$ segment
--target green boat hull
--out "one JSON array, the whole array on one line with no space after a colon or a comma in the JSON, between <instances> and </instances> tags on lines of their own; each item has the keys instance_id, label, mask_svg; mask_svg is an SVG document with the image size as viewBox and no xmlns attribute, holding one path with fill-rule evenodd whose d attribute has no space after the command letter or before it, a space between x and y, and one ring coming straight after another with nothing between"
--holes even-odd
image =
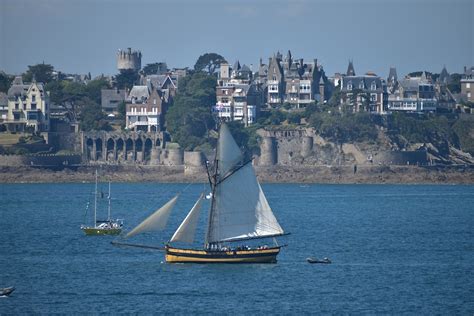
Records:
<instances>
[{"instance_id":1,"label":"green boat hull","mask_svg":"<svg viewBox=\"0 0 474 316\"><path fill-rule=\"evenodd\" d=\"M111 235L118 235L121 233L122 229L120 228L102 228L88 227L84 227L86 228L82 228L82 229L86 235L91 236Z\"/></svg>"}]
</instances>

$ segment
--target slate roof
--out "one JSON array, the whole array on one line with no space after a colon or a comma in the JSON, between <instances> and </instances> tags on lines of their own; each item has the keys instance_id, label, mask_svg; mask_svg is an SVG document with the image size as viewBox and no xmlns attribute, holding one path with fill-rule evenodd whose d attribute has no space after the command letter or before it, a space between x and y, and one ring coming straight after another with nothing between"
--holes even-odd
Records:
<instances>
[{"instance_id":1,"label":"slate roof","mask_svg":"<svg viewBox=\"0 0 474 316\"><path fill-rule=\"evenodd\" d=\"M7 94L6 94L2 92L0 92L0 107L7 106L8 104L8 98Z\"/></svg>"},{"instance_id":2,"label":"slate roof","mask_svg":"<svg viewBox=\"0 0 474 316\"><path fill-rule=\"evenodd\" d=\"M356 75L355 72L353 64L353 62L351 59L349 62L348 68L346 74L348 76L354 76Z\"/></svg>"},{"instance_id":3,"label":"slate roof","mask_svg":"<svg viewBox=\"0 0 474 316\"><path fill-rule=\"evenodd\" d=\"M383 88L382 81L380 77L376 76L347 76L342 78L342 91L352 91L348 89L348 85L352 83L352 90L357 89L366 89L370 91L372 90L371 88L373 83L375 83L376 90L373 91L379 92L384 89ZM363 88L360 87L362 86Z\"/></svg>"},{"instance_id":4,"label":"slate roof","mask_svg":"<svg viewBox=\"0 0 474 316\"><path fill-rule=\"evenodd\" d=\"M388 78L388 82L392 81L395 82L398 80L396 68L394 67L390 67Z\"/></svg>"},{"instance_id":5,"label":"slate roof","mask_svg":"<svg viewBox=\"0 0 474 316\"><path fill-rule=\"evenodd\" d=\"M146 86L133 86L133 88L131 90L127 99L129 101L135 101L142 102L146 101L149 97L150 96L150 92L149 87L145 85Z\"/></svg>"},{"instance_id":6,"label":"slate roof","mask_svg":"<svg viewBox=\"0 0 474 316\"><path fill-rule=\"evenodd\" d=\"M399 81L400 86L406 91L410 91L417 92L418 90L419 85L421 82L420 78L406 78Z\"/></svg>"},{"instance_id":7,"label":"slate roof","mask_svg":"<svg viewBox=\"0 0 474 316\"><path fill-rule=\"evenodd\" d=\"M113 105L111 105L111 101L125 101L126 97L126 90L110 89L102 89L101 92L101 106L104 107L116 107Z\"/></svg>"},{"instance_id":8,"label":"slate roof","mask_svg":"<svg viewBox=\"0 0 474 316\"><path fill-rule=\"evenodd\" d=\"M444 66L439 76L438 80L443 83L447 83L446 84L450 82L450 76L448 72L447 71L446 67Z\"/></svg>"}]
</instances>

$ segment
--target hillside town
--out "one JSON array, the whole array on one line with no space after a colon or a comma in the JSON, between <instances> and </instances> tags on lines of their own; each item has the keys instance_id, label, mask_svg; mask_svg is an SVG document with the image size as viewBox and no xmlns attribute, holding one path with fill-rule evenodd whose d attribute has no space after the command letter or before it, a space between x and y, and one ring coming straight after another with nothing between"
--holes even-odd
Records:
<instances>
[{"instance_id":1,"label":"hillside town","mask_svg":"<svg viewBox=\"0 0 474 316\"><path fill-rule=\"evenodd\" d=\"M187 172L202 172L206 160L211 159L216 122L229 122L246 135L241 145L246 146L256 165L262 167L280 166L303 167L325 166L456 165L474 165L473 123L474 105L474 66L466 67L459 73L449 73L445 66L437 73L416 70L407 74L398 74L396 67L389 67L387 77L368 71L358 71L356 62L349 60L347 70L328 75L318 59L306 60L294 57L289 49L285 55L277 51L264 62L261 57L257 66L244 64L237 60L231 63L218 54L210 53L200 56L194 68L169 68L165 61L142 66L142 52L129 48L119 50L115 56L118 74L114 76L101 75L94 78L89 74L65 74L46 64L32 65L23 75L13 76L1 72L0 113L0 166L22 166L59 169L96 165L128 165L181 167ZM424 135L407 125L428 121L437 123ZM445 132L446 123L455 132Z\"/></svg>"}]
</instances>

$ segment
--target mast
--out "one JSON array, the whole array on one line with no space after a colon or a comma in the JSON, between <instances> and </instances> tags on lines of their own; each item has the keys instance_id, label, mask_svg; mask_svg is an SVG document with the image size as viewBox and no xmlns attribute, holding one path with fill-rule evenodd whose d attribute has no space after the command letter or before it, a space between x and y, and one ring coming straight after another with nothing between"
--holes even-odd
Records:
<instances>
[{"instance_id":1,"label":"mast","mask_svg":"<svg viewBox=\"0 0 474 316\"><path fill-rule=\"evenodd\" d=\"M110 223L111 219L111 184L109 180L109 185L108 202L108 220Z\"/></svg>"},{"instance_id":2,"label":"mast","mask_svg":"<svg viewBox=\"0 0 474 316\"><path fill-rule=\"evenodd\" d=\"M96 168L95 175L95 191L94 208L94 227L98 226L97 225L96 213L97 209L97 200L98 182L98 173Z\"/></svg>"},{"instance_id":3,"label":"mast","mask_svg":"<svg viewBox=\"0 0 474 316\"><path fill-rule=\"evenodd\" d=\"M215 205L215 193L217 185L218 169L218 158L219 142L218 140L216 148L216 152L214 160L214 172L211 176L208 171L208 175L209 181L211 185L211 204L208 219L207 231L205 241L205 247L207 247L209 243L208 241L210 236L212 227L211 223L212 223ZM220 125L219 127L218 138L217 138L219 141L220 133Z\"/></svg>"}]
</instances>

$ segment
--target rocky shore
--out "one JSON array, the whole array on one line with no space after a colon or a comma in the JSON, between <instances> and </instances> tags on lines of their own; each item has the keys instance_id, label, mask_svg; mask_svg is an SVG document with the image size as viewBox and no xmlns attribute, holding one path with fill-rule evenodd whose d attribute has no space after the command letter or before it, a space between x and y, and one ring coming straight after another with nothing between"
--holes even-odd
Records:
<instances>
[{"instance_id":1,"label":"rocky shore","mask_svg":"<svg viewBox=\"0 0 474 316\"><path fill-rule=\"evenodd\" d=\"M288 167L280 166L274 167L257 167L256 169L259 180L264 183L320 183L345 184L474 184L474 165L463 165L461 166L431 166L427 167L407 166L358 166L355 171L353 166L330 166ZM204 170L186 170L182 167L146 166L121 166L103 165L96 167L100 170L102 181L126 182L207 182L207 177ZM0 167L0 183L45 183L94 182L95 166L84 166L75 170L65 169L58 171L27 167Z\"/></svg>"}]
</instances>

